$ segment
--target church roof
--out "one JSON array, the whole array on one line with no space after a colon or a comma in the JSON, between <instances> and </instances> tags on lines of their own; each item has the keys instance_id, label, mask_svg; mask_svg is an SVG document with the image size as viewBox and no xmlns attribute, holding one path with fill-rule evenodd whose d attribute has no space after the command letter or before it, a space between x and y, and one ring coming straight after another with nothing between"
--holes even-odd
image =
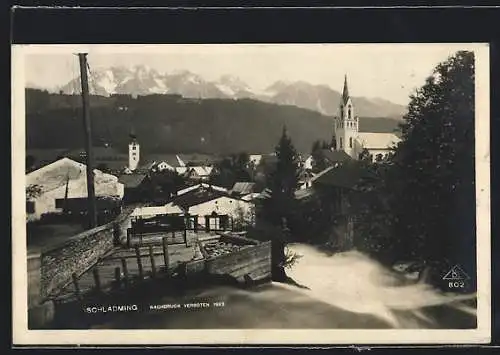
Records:
<instances>
[{"instance_id":1,"label":"church roof","mask_svg":"<svg viewBox=\"0 0 500 355\"><path fill-rule=\"evenodd\" d=\"M359 132L357 138L359 142L364 148L369 149L387 149L393 146L398 143L401 139L392 133L383 133L363 132Z\"/></svg>"},{"instance_id":2,"label":"church roof","mask_svg":"<svg viewBox=\"0 0 500 355\"><path fill-rule=\"evenodd\" d=\"M349 94L348 86L347 81L347 75L345 75L344 85L342 94L343 104L346 105L350 97Z\"/></svg>"}]
</instances>

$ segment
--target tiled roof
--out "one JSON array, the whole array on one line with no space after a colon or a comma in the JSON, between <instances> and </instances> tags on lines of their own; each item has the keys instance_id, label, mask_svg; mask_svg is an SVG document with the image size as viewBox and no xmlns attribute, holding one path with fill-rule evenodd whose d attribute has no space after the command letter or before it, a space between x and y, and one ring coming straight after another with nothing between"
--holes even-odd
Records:
<instances>
[{"instance_id":1,"label":"tiled roof","mask_svg":"<svg viewBox=\"0 0 500 355\"><path fill-rule=\"evenodd\" d=\"M316 177L313 183L315 185L331 186L351 189L355 187L362 179L371 177L367 170L358 164L354 163L352 164L345 164L339 167L332 167L325 170L321 175Z\"/></svg>"},{"instance_id":2,"label":"tiled roof","mask_svg":"<svg viewBox=\"0 0 500 355\"><path fill-rule=\"evenodd\" d=\"M230 192L239 194L244 195L252 193L254 189L255 185L255 183L251 182L236 182L232 188Z\"/></svg>"},{"instance_id":3,"label":"tiled roof","mask_svg":"<svg viewBox=\"0 0 500 355\"><path fill-rule=\"evenodd\" d=\"M195 206L224 196L228 196L228 194L217 190L208 188L209 189L196 189L183 194L174 198L171 202L176 205L184 209L188 209L193 206Z\"/></svg>"}]
</instances>

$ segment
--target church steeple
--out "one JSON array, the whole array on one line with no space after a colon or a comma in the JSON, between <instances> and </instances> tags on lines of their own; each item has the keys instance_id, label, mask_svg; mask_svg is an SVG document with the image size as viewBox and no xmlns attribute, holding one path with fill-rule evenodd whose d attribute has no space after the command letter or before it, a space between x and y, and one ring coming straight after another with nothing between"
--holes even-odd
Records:
<instances>
[{"instance_id":1,"label":"church steeple","mask_svg":"<svg viewBox=\"0 0 500 355\"><path fill-rule=\"evenodd\" d=\"M343 103L345 106L350 97L349 94L347 80L347 76L345 73L345 77L343 91L342 95Z\"/></svg>"},{"instance_id":2,"label":"church steeple","mask_svg":"<svg viewBox=\"0 0 500 355\"><path fill-rule=\"evenodd\" d=\"M354 108L352 100L349 93L347 79L347 75L345 75L341 101L339 105L340 116L335 121L335 127L334 134L336 142L336 149L346 152L349 156L354 157L355 155L355 143L358 132L359 124L358 118L354 114Z\"/></svg>"}]
</instances>

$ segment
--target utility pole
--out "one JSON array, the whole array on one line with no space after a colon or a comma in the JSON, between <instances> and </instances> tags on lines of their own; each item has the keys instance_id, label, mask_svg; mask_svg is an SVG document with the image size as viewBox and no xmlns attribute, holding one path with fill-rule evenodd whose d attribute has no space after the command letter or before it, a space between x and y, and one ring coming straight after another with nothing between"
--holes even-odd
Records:
<instances>
[{"instance_id":1,"label":"utility pole","mask_svg":"<svg viewBox=\"0 0 500 355\"><path fill-rule=\"evenodd\" d=\"M97 226L96 205L94 183L92 141L90 116L89 107L89 94L87 68L87 53L80 53L78 54L80 66L81 81L83 110L84 126L85 137L86 159L86 167L88 202L88 207L89 227L93 228Z\"/></svg>"}]
</instances>

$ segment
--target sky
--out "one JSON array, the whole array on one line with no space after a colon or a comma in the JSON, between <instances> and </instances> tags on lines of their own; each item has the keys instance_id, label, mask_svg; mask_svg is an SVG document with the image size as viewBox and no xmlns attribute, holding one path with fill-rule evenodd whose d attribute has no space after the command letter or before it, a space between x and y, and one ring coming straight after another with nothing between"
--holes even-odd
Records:
<instances>
[{"instance_id":1,"label":"sky","mask_svg":"<svg viewBox=\"0 0 500 355\"><path fill-rule=\"evenodd\" d=\"M456 51L465 49L472 50L473 46L466 44L347 44L239 45L212 45L91 45L79 46L63 45L27 46L25 52L25 83L51 89L65 84L79 74L78 57L72 54L79 52L87 52L90 70L122 65L128 67L141 64L146 65L159 71L168 73L179 70L188 70L200 75L207 80L216 80L221 76L227 74L237 76L256 90L262 90L276 81L304 81L314 84L325 84L338 91L342 90L344 75L348 76L350 95L385 99L405 106L409 101L409 95L422 85L437 64L445 60Z\"/></svg>"}]
</instances>

